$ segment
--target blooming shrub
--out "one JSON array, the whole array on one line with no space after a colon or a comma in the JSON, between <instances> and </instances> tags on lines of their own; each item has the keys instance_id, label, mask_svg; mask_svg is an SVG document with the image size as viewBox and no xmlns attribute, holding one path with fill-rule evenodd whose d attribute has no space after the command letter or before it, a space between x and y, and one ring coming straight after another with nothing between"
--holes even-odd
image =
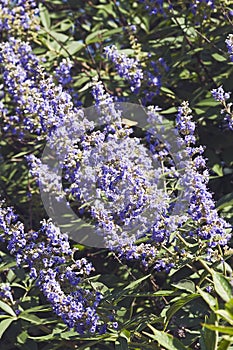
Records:
<instances>
[{"instance_id":1,"label":"blooming shrub","mask_svg":"<svg viewBox=\"0 0 233 350\"><path fill-rule=\"evenodd\" d=\"M232 140L233 118L231 98L232 80L232 6L222 1L111 1L70 2L64 1L45 1L37 3L29 0L0 0L0 25L1 29L0 62L2 91L0 95L1 128L0 229L1 250L0 319L0 345L12 349L78 348L83 349L202 349L228 349L233 343L227 322L232 324L231 250L232 208Z\"/></svg>"}]
</instances>

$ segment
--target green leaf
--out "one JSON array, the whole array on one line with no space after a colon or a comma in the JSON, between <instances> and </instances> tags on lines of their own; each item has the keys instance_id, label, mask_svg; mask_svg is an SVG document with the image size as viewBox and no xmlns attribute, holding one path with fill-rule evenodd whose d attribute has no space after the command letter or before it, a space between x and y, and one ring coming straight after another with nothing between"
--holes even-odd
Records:
<instances>
[{"instance_id":1,"label":"green leaf","mask_svg":"<svg viewBox=\"0 0 233 350\"><path fill-rule=\"evenodd\" d=\"M126 339L128 340L126 341L130 341L130 331L129 331L126 329L122 329L120 333L120 336Z\"/></svg>"},{"instance_id":2,"label":"green leaf","mask_svg":"<svg viewBox=\"0 0 233 350\"><path fill-rule=\"evenodd\" d=\"M93 6L96 8L105 12L110 15L114 17L116 16L115 12L113 10L113 5L112 3L106 4L106 3L102 5Z\"/></svg>"},{"instance_id":3,"label":"green leaf","mask_svg":"<svg viewBox=\"0 0 233 350\"><path fill-rule=\"evenodd\" d=\"M126 338L124 337L119 337L117 341L115 343L115 350L126 350L130 349L128 347L128 342Z\"/></svg>"},{"instance_id":4,"label":"green leaf","mask_svg":"<svg viewBox=\"0 0 233 350\"><path fill-rule=\"evenodd\" d=\"M209 306L212 310L215 310L217 307L217 299L214 298L211 294L206 292L202 290L197 286L197 288L196 286L198 292L203 299Z\"/></svg>"},{"instance_id":5,"label":"green leaf","mask_svg":"<svg viewBox=\"0 0 233 350\"><path fill-rule=\"evenodd\" d=\"M226 350L228 349L230 344L231 344L231 341L226 339L221 339L221 340L218 346L217 350Z\"/></svg>"},{"instance_id":6,"label":"green leaf","mask_svg":"<svg viewBox=\"0 0 233 350\"><path fill-rule=\"evenodd\" d=\"M176 287L178 289L184 290L188 291L192 293L195 293L195 283L193 281L185 279L181 280L177 283L172 283L172 286Z\"/></svg>"},{"instance_id":7,"label":"green leaf","mask_svg":"<svg viewBox=\"0 0 233 350\"><path fill-rule=\"evenodd\" d=\"M76 41L70 41L66 46L66 50L68 51L71 56L80 51L85 46L84 43Z\"/></svg>"},{"instance_id":8,"label":"green leaf","mask_svg":"<svg viewBox=\"0 0 233 350\"><path fill-rule=\"evenodd\" d=\"M128 296L130 297L136 297L134 298L141 297L147 298L151 297L170 296L175 293L173 292L175 291L169 290L160 290L162 291L152 292L154 293L149 292L143 293L144 292L133 293ZM126 296L127 298L127 295L125 295Z\"/></svg>"},{"instance_id":9,"label":"green leaf","mask_svg":"<svg viewBox=\"0 0 233 350\"><path fill-rule=\"evenodd\" d=\"M214 100L213 98L207 98L203 100L202 100L196 104L196 106L205 107L214 107L220 104L219 103L219 102Z\"/></svg>"},{"instance_id":10,"label":"green leaf","mask_svg":"<svg viewBox=\"0 0 233 350\"><path fill-rule=\"evenodd\" d=\"M229 323L233 326L233 315L229 312L226 310L217 310L216 313L217 314L219 315Z\"/></svg>"},{"instance_id":11,"label":"green leaf","mask_svg":"<svg viewBox=\"0 0 233 350\"><path fill-rule=\"evenodd\" d=\"M142 333L146 335L156 341L167 350L188 350L188 348L183 345L179 340L171 335L161 331L155 329L155 328L148 324L148 326L153 332L153 334L149 334L149 333L143 331Z\"/></svg>"},{"instance_id":12,"label":"green leaf","mask_svg":"<svg viewBox=\"0 0 233 350\"><path fill-rule=\"evenodd\" d=\"M18 318L10 318L6 319L0 322L0 339L1 339L4 332L5 332L12 322L16 320Z\"/></svg>"},{"instance_id":13,"label":"green leaf","mask_svg":"<svg viewBox=\"0 0 233 350\"><path fill-rule=\"evenodd\" d=\"M177 108L175 107L171 107L165 110L162 110L161 109L160 114L172 114L177 113Z\"/></svg>"},{"instance_id":14,"label":"green leaf","mask_svg":"<svg viewBox=\"0 0 233 350\"><path fill-rule=\"evenodd\" d=\"M0 319L5 319L10 317L10 316L3 314L5 315L0 315Z\"/></svg>"},{"instance_id":15,"label":"green leaf","mask_svg":"<svg viewBox=\"0 0 233 350\"><path fill-rule=\"evenodd\" d=\"M105 31L102 36L103 39L106 39L112 36L112 35L122 33L123 31L122 27L119 27L117 28Z\"/></svg>"},{"instance_id":16,"label":"green leaf","mask_svg":"<svg viewBox=\"0 0 233 350\"><path fill-rule=\"evenodd\" d=\"M45 321L36 316L32 314L29 314L25 312L23 312L19 314L18 318L21 318L22 319L38 325L41 324L45 323L43 322Z\"/></svg>"},{"instance_id":17,"label":"green leaf","mask_svg":"<svg viewBox=\"0 0 233 350\"><path fill-rule=\"evenodd\" d=\"M224 56L217 53L214 53L211 55L216 61L221 62L226 61L226 58Z\"/></svg>"},{"instance_id":18,"label":"green leaf","mask_svg":"<svg viewBox=\"0 0 233 350\"><path fill-rule=\"evenodd\" d=\"M218 331L218 332L230 335L233 335L233 327L218 326L206 324L203 324L203 326L211 330Z\"/></svg>"},{"instance_id":19,"label":"green leaf","mask_svg":"<svg viewBox=\"0 0 233 350\"><path fill-rule=\"evenodd\" d=\"M230 282L221 274L212 270L212 274L214 285L215 290L218 295L225 301L227 302L231 299L232 295L232 288Z\"/></svg>"},{"instance_id":20,"label":"green leaf","mask_svg":"<svg viewBox=\"0 0 233 350\"><path fill-rule=\"evenodd\" d=\"M201 334L200 340L201 350L207 350L211 349L215 350L217 345L217 332L212 330L206 329L208 328L203 327ZM208 324L214 323L216 320L216 316L213 311L207 319Z\"/></svg>"},{"instance_id":21,"label":"green leaf","mask_svg":"<svg viewBox=\"0 0 233 350\"><path fill-rule=\"evenodd\" d=\"M223 170L221 165L219 164L215 164L212 168L212 169L219 177L223 176Z\"/></svg>"},{"instance_id":22,"label":"green leaf","mask_svg":"<svg viewBox=\"0 0 233 350\"><path fill-rule=\"evenodd\" d=\"M90 282L92 286L95 289L93 290L97 290L99 291L103 294L109 291L109 288L104 284L98 281L96 282Z\"/></svg>"},{"instance_id":23,"label":"green leaf","mask_svg":"<svg viewBox=\"0 0 233 350\"><path fill-rule=\"evenodd\" d=\"M17 340L20 344L24 344L26 341L28 337L28 335L27 331L23 331L17 336Z\"/></svg>"},{"instance_id":24,"label":"green leaf","mask_svg":"<svg viewBox=\"0 0 233 350\"><path fill-rule=\"evenodd\" d=\"M56 337L54 333L51 333L51 334L40 336L28 336L28 338L35 340L37 342L42 342L50 340L52 340L56 339Z\"/></svg>"},{"instance_id":25,"label":"green leaf","mask_svg":"<svg viewBox=\"0 0 233 350\"><path fill-rule=\"evenodd\" d=\"M87 90L94 85L93 84L93 83L94 82L90 81L84 85L80 90L79 88L79 92L83 92Z\"/></svg>"},{"instance_id":26,"label":"green leaf","mask_svg":"<svg viewBox=\"0 0 233 350\"><path fill-rule=\"evenodd\" d=\"M100 29L102 30L98 30L93 33L90 34L86 37L85 42L88 45L92 43L101 42L103 39L103 34L108 30L104 29Z\"/></svg>"},{"instance_id":27,"label":"green leaf","mask_svg":"<svg viewBox=\"0 0 233 350\"><path fill-rule=\"evenodd\" d=\"M161 87L161 91L165 93L168 97L175 99L175 93L170 89L166 87Z\"/></svg>"},{"instance_id":28,"label":"green leaf","mask_svg":"<svg viewBox=\"0 0 233 350\"><path fill-rule=\"evenodd\" d=\"M86 76L81 76L83 77L79 77L74 83L73 86L78 87L87 82L88 81L90 81L90 77Z\"/></svg>"},{"instance_id":29,"label":"green leaf","mask_svg":"<svg viewBox=\"0 0 233 350\"><path fill-rule=\"evenodd\" d=\"M29 309L28 308L26 312L28 313L33 312L31 313L40 312L46 312L51 311L51 306L49 305L39 305L41 306L36 306Z\"/></svg>"},{"instance_id":30,"label":"green leaf","mask_svg":"<svg viewBox=\"0 0 233 350\"><path fill-rule=\"evenodd\" d=\"M233 204L233 193L229 193L225 195L218 201L216 207L217 205L218 210L221 210L228 206L232 206Z\"/></svg>"},{"instance_id":31,"label":"green leaf","mask_svg":"<svg viewBox=\"0 0 233 350\"><path fill-rule=\"evenodd\" d=\"M0 308L4 311L12 316L14 316L15 318L16 315L13 309L6 303L0 300Z\"/></svg>"},{"instance_id":32,"label":"green leaf","mask_svg":"<svg viewBox=\"0 0 233 350\"><path fill-rule=\"evenodd\" d=\"M8 269L13 267L16 266L16 262L14 261L7 264L3 264L1 267L0 265L0 272L1 272Z\"/></svg>"},{"instance_id":33,"label":"green leaf","mask_svg":"<svg viewBox=\"0 0 233 350\"><path fill-rule=\"evenodd\" d=\"M125 287L124 286L124 290L131 290L136 289L134 288L141 284L141 282L149 278L151 276L150 274L145 276L144 276L141 278L137 280L130 283L130 284Z\"/></svg>"},{"instance_id":34,"label":"green leaf","mask_svg":"<svg viewBox=\"0 0 233 350\"><path fill-rule=\"evenodd\" d=\"M69 38L69 36L62 33L59 33L55 31L51 30L50 30L49 34L51 34L55 40L56 39L58 41L62 42L62 43L67 41Z\"/></svg>"},{"instance_id":35,"label":"green leaf","mask_svg":"<svg viewBox=\"0 0 233 350\"><path fill-rule=\"evenodd\" d=\"M48 30L50 28L51 24L51 22L48 10L47 9L42 3L39 3L39 9L41 21L43 26Z\"/></svg>"},{"instance_id":36,"label":"green leaf","mask_svg":"<svg viewBox=\"0 0 233 350\"><path fill-rule=\"evenodd\" d=\"M233 320L233 298L232 298L226 303L225 304L225 308L231 315Z\"/></svg>"},{"instance_id":37,"label":"green leaf","mask_svg":"<svg viewBox=\"0 0 233 350\"><path fill-rule=\"evenodd\" d=\"M185 305L191 301L199 297L199 294L191 294L193 295L188 295L184 297L179 297L181 298L177 301L167 310L166 315L165 321L167 327L167 325L172 317L173 317L176 312L178 311Z\"/></svg>"}]
</instances>

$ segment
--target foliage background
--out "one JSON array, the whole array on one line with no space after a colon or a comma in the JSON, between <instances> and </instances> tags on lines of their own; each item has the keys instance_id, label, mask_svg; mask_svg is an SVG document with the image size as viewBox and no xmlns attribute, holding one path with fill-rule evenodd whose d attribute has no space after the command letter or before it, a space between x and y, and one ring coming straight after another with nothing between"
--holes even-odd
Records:
<instances>
[{"instance_id":1,"label":"foliage background","mask_svg":"<svg viewBox=\"0 0 233 350\"><path fill-rule=\"evenodd\" d=\"M222 85L226 91L232 91L233 67L226 49L225 40L232 31L233 17L233 5L231 1L216 1L213 9L203 1L194 14L191 9L191 1L176 1L173 11L168 9L170 2L164 2L164 14L151 14L144 1L71 1L50 0L38 2L39 10L40 29L33 37L33 48L38 57L45 57L44 66L51 75L63 58L70 58L73 62L71 87L75 98L85 107L92 105L91 86L93 77L97 76L104 84L107 91L124 101L129 98L131 102L142 103L149 91L155 93L147 104L160 105L164 117L175 121L177 107L184 99L189 101L197 126L200 144L204 145L211 176L209 186L214 195L220 213L233 225L233 162L232 155L233 143L232 132L224 122L220 104L212 98L210 91ZM1 304L0 343L2 349L42 350L51 349L117 349L185 349L218 350L233 349L232 261L230 252L225 262L211 266L197 262L187 265L183 262L168 274L144 270L140 263L119 261L114 253L81 247L78 255L88 257L96 268L93 284L100 287L115 307L119 329L100 336L84 337L67 328L53 313L50 306L27 275L27 270L17 268L14 260L2 243L0 272L2 281L9 282L14 291L15 305L8 308ZM1 159L0 190L8 205L12 205L28 229L39 227L39 223L46 215L40 201L39 192L33 180L29 175L25 155L32 153L39 155L43 149L43 143L32 137L25 143L6 133L1 141ZM139 58L143 69L153 72L153 62L157 63L158 74L161 79L161 88L149 86L146 80L138 93L133 94L129 85L116 72L113 64L106 59L103 48L108 45L116 45L122 52ZM19 304L25 311L16 317L13 310ZM161 57L165 60L168 69L158 62ZM212 286L212 293L206 293L206 286ZM203 327L203 323L211 324L210 328ZM154 7L160 2L155 2L148 6ZM136 32L131 28L136 25Z\"/></svg>"}]
</instances>

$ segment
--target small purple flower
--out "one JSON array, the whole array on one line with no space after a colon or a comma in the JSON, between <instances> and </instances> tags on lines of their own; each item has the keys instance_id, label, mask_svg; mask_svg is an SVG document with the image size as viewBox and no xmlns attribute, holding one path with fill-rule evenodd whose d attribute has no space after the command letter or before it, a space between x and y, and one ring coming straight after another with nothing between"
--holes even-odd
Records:
<instances>
[{"instance_id":1,"label":"small purple flower","mask_svg":"<svg viewBox=\"0 0 233 350\"><path fill-rule=\"evenodd\" d=\"M226 121L230 130L233 130L233 119L232 102L228 103L225 101L228 100L230 98L231 92L225 92L222 86L221 85L218 89L214 89L211 91L212 95L216 101L218 101L222 104L223 108L221 111L221 114L225 114L224 120Z\"/></svg>"},{"instance_id":2,"label":"small purple flower","mask_svg":"<svg viewBox=\"0 0 233 350\"><path fill-rule=\"evenodd\" d=\"M55 70L55 76L59 83L63 85L63 86L66 85L70 84L72 80L71 71L72 66L73 66L72 62L68 59L63 59L59 65Z\"/></svg>"},{"instance_id":3,"label":"small purple flower","mask_svg":"<svg viewBox=\"0 0 233 350\"><path fill-rule=\"evenodd\" d=\"M5 34L7 37L12 36L16 37L19 36L24 37L28 37L28 35L32 35L33 31L39 30L38 8L37 7L36 1L30 0L18 0L14 1L10 0L0 0L0 11L1 15L0 28L1 33Z\"/></svg>"},{"instance_id":4,"label":"small purple flower","mask_svg":"<svg viewBox=\"0 0 233 350\"><path fill-rule=\"evenodd\" d=\"M139 0L140 3L145 3L145 9L148 10L151 15L157 15L159 13L165 15L164 6L164 0L153 0L149 1L143 0Z\"/></svg>"},{"instance_id":5,"label":"small purple flower","mask_svg":"<svg viewBox=\"0 0 233 350\"><path fill-rule=\"evenodd\" d=\"M43 221L41 229L37 232L25 232L24 227L22 223L12 218L12 208L4 208L3 201L0 206L0 215L1 231L3 231L4 240L7 241L9 251L16 256L17 263L21 266L28 265L30 270L29 274L32 279L35 279L37 284L52 305L54 311L66 324L70 328L74 328L79 332L84 333L89 332L91 333L98 332L102 333L107 330L107 325L100 317L97 310L103 298L102 293L90 289L86 280L93 270L93 265L84 258L74 261L72 258L74 252L71 248L68 241L68 236L60 232L59 228L54 225L51 221ZM13 304L13 298L11 288L7 283L0 286L0 298L9 299Z\"/></svg>"},{"instance_id":6,"label":"small purple flower","mask_svg":"<svg viewBox=\"0 0 233 350\"><path fill-rule=\"evenodd\" d=\"M13 302L13 297L11 288L9 284L7 283L0 285L0 297L4 299L9 299L12 304Z\"/></svg>"},{"instance_id":7,"label":"small purple flower","mask_svg":"<svg viewBox=\"0 0 233 350\"><path fill-rule=\"evenodd\" d=\"M131 87L131 91L137 93L141 85L141 82L143 78L143 73L138 60L136 59L127 57L124 53L122 53L118 50L116 46L112 45L114 46L109 46L105 47L105 53L107 57L108 58L114 63L117 71L120 76L121 77L125 79L129 82Z\"/></svg>"},{"instance_id":8,"label":"small purple flower","mask_svg":"<svg viewBox=\"0 0 233 350\"><path fill-rule=\"evenodd\" d=\"M217 101L221 102L225 101L230 98L230 96L231 92L225 92L222 86L220 86L220 87L216 89L212 89L211 91L213 98Z\"/></svg>"},{"instance_id":9,"label":"small purple flower","mask_svg":"<svg viewBox=\"0 0 233 350\"><path fill-rule=\"evenodd\" d=\"M233 62L233 34L229 34L226 40L225 39L226 46L227 44L228 54L229 52L231 62Z\"/></svg>"}]
</instances>

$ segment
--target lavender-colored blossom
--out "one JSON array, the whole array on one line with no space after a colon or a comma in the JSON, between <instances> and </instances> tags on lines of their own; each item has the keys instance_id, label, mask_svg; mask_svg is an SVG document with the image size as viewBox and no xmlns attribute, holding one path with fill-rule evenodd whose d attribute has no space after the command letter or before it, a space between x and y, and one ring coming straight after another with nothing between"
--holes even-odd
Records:
<instances>
[{"instance_id":1,"label":"lavender-colored blossom","mask_svg":"<svg viewBox=\"0 0 233 350\"><path fill-rule=\"evenodd\" d=\"M142 70L140 66L140 62L136 59L127 57L124 53L122 53L118 50L116 46L112 45L114 46L109 46L105 47L105 53L108 59L110 59L115 65L117 71L120 76L121 77L125 79L129 82L131 87L131 91L137 93L141 85L141 82L143 78L143 74Z\"/></svg>"},{"instance_id":2,"label":"lavender-colored blossom","mask_svg":"<svg viewBox=\"0 0 233 350\"><path fill-rule=\"evenodd\" d=\"M5 299L11 300L10 301L12 304L13 302L13 298L11 286L7 283L5 283L0 285L0 298Z\"/></svg>"},{"instance_id":3,"label":"lavender-colored blossom","mask_svg":"<svg viewBox=\"0 0 233 350\"><path fill-rule=\"evenodd\" d=\"M145 266L154 264L156 269L167 269L172 266L172 258L162 251L161 247L175 245L180 253L184 251L178 236L179 230L190 217L196 225L196 236L208 241L208 245L226 244L225 222L218 217L211 196L208 192L206 185L208 174L204 169L204 160L201 159L202 149L193 146L195 142L195 125L192 120L188 104L184 103L179 109L177 119L177 126L180 136L176 132L170 136L177 141L176 163L170 154L172 148L168 140L164 140L163 131L158 134L158 123L162 122L157 108L149 107L147 120L151 127L145 132L142 139L135 136L132 129L124 126L121 119L121 112L115 108L112 97L105 90L101 82L95 82L93 88L96 111L99 115L99 128L85 118L83 111L75 109L70 96L60 85L56 86L51 77L46 77L29 45L13 38L8 43L3 44L0 58L4 68L3 76L6 85L15 103L18 120L31 132L46 133L48 142L58 158L58 165L63 167L65 179L71 184L64 191L77 203L80 216L85 215L90 219L98 234L104 237L107 247L116 251L124 258L141 260ZM49 256L40 256L46 248L44 243L40 241L39 250L30 255L36 243L31 239L27 254L25 253L28 237L22 225L18 225L15 229L13 237L9 244L9 249L16 254L18 264L25 262L32 268L31 277L39 278L38 271L32 263L39 255L44 267L51 270L56 262ZM49 168L44 165L35 157L31 157L32 174L45 184L47 191L56 193L58 202L64 195L61 178L50 174ZM133 69L133 65L136 61L120 54L115 47L107 48L107 55L116 60L120 70L137 85ZM171 181L183 188L182 202L175 206L176 194L172 187L166 185ZM78 278L71 282L69 272L65 275L72 284L78 283ZM64 257L57 256L57 262L64 263ZM10 115L9 121L15 122L15 115ZM147 243L141 244L136 242L142 238Z\"/></svg>"},{"instance_id":4,"label":"lavender-colored blossom","mask_svg":"<svg viewBox=\"0 0 233 350\"><path fill-rule=\"evenodd\" d=\"M73 62L71 62L69 58L64 58L55 70L55 77L58 83L62 85L63 89L72 96L72 101L75 107L80 107L81 103L78 98L78 94L77 94L72 86L73 80L73 78L71 72L73 66Z\"/></svg>"},{"instance_id":5,"label":"lavender-colored blossom","mask_svg":"<svg viewBox=\"0 0 233 350\"><path fill-rule=\"evenodd\" d=\"M143 0L139 0L139 3L145 3L145 9L148 10L151 15L157 15L159 13L165 15L164 6L164 1L162 0L152 0L148 2L149 1Z\"/></svg>"},{"instance_id":6,"label":"lavender-colored blossom","mask_svg":"<svg viewBox=\"0 0 233 350\"><path fill-rule=\"evenodd\" d=\"M67 119L71 120L76 113L72 100L71 95L63 89L61 85L56 86L52 77L47 77L44 71L39 64L38 58L33 54L32 49L28 43L11 38L8 43L1 43L0 60L0 64L2 65L4 82L8 92L15 104L15 114L5 116L5 131L10 130L21 135L29 132L39 134L46 133L62 124Z\"/></svg>"},{"instance_id":7,"label":"lavender-colored blossom","mask_svg":"<svg viewBox=\"0 0 233 350\"><path fill-rule=\"evenodd\" d=\"M202 148L191 147L190 144L195 143L195 138L192 137L195 129L195 125L192 121L191 110L187 101L182 103L177 116L177 124L179 132L182 136L187 146L187 150L190 155L195 157L193 160L193 165L189 171L187 169L187 175L186 186L188 186L192 192L190 199L188 212L194 222L198 224L196 231L198 236L207 241L207 245L210 247L216 246L218 244L225 245L230 237L226 230L229 226L218 214L211 194L207 187L209 177L209 173L205 166L205 161L202 156L203 150Z\"/></svg>"},{"instance_id":8,"label":"lavender-colored blossom","mask_svg":"<svg viewBox=\"0 0 233 350\"><path fill-rule=\"evenodd\" d=\"M128 260L135 259L140 260L145 267L152 265L159 270L163 269L168 270L174 262L171 257L161 253L161 247L173 245L180 254L185 254L184 246L177 235L181 227L190 219L194 222L195 230L191 237L198 237L206 242L204 246L211 246L219 244L226 244L228 237L225 231L227 224L218 217L212 197L207 188L208 174L202 154L204 150L200 147L195 147L195 126L188 103L184 102L179 109L177 117L177 126L178 132L171 133L170 140L175 140L176 147L175 161L170 154L173 146L163 137L164 133L163 127L159 132L158 125L162 125L162 118L159 113L159 108L149 107L147 122L152 126L145 132L144 141L134 135L132 129L124 126L121 119L121 111L117 110L112 97L105 90L102 83L97 81L93 87L93 93L96 103L96 111L99 115L100 128L95 128L79 115L79 122L76 127L73 118L68 126L64 124L66 131L62 127L51 130L49 141L58 157L64 147L68 154L62 164L65 178L70 185L63 190L77 204L78 212L81 217L88 217L98 234L103 237L106 245L110 249L116 251L119 256ZM175 206L176 194L171 188L164 191L165 182L173 180L182 190L182 196L178 198L178 202ZM34 157L32 171L36 177L43 178L43 166L37 167L38 162ZM53 182L49 182L47 187L51 190ZM143 238L145 243L136 243Z\"/></svg>"},{"instance_id":9,"label":"lavender-colored blossom","mask_svg":"<svg viewBox=\"0 0 233 350\"><path fill-rule=\"evenodd\" d=\"M205 9L203 10L209 9L213 10L215 8L215 4L214 0L194 0L190 6L191 10L195 15L199 9Z\"/></svg>"},{"instance_id":10,"label":"lavender-colored blossom","mask_svg":"<svg viewBox=\"0 0 233 350\"><path fill-rule=\"evenodd\" d=\"M26 233L22 223L16 220L11 208L5 208L2 201L0 208L0 225L2 239L7 242L7 246L11 254L15 254L17 263L20 266L28 265L30 269L29 275L33 279L35 279L37 284L51 304L55 313L62 319L69 328L75 328L76 331L82 334L88 332L93 333L98 332L103 333L107 326L99 316L97 309L103 297L101 293L87 288L88 284L86 280L93 270L93 265L84 258L77 260L72 259L74 252L71 248L66 234L62 234L59 229L50 221L44 221L40 230L37 232L31 231ZM0 297L9 299L13 302L11 290L7 284L0 287Z\"/></svg>"},{"instance_id":11,"label":"lavender-colored blossom","mask_svg":"<svg viewBox=\"0 0 233 350\"><path fill-rule=\"evenodd\" d=\"M144 91L143 89L142 101L143 105L146 105L151 102L154 97L155 96L159 94L161 86L162 86L162 75L165 70L166 73L169 69L165 61L161 56L157 61L153 60L149 61L147 65L147 69L146 67L143 72L144 76L144 81L146 81L147 85L146 84ZM148 58L150 58L152 54L148 54Z\"/></svg>"},{"instance_id":12,"label":"lavender-colored blossom","mask_svg":"<svg viewBox=\"0 0 233 350\"><path fill-rule=\"evenodd\" d=\"M225 92L222 86L220 86L220 87L216 89L212 89L211 92L213 97L216 101L223 102L226 100L230 98L230 96L231 92Z\"/></svg>"},{"instance_id":13,"label":"lavender-colored blossom","mask_svg":"<svg viewBox=\"0 0 233 350\"><path fill-rule=\"evenodd\" d=\"M149 13L151 15L157 15L161 14L166 17L167 12L173 10L171 9L175 8L175 4L173 4L169 2L167 7L166 8L167 3L163 0L149 0L151 1L143 0L139 0L138 2L144 4L145 8ZM190 11L196 16L197 12L204 11L204 18L206 17L206 13L208 10L212 10L215 8L215 4L214 0L193 0L190 6Z\"/></svg>"},{"instance_id":14,"label":"lavender-colored blossom","mask_svg":"<svg viewBox=\"0 0 233 350\"><path fill-rule=\"evenodd\" d=\"M226 46L227 44L228 54L229 52L231 62L233 62L233 34L229 34L226 40L225 39Z\"/></svg>"},{"instance_id":15,"label":"lavender-colored blossom","mask_svg":"<svg viewBox=\"0 0 233 350\"><path fill-rule=\"evenodd\" d=\"M64 86L65 85L70 84L71 80L72 82L71 69L73 65L72 62L68 59L63 59L56 69L55 70L55 76L59 83Z\"/></svg>"},{"instance_id":16,"label":"lavender-colored blossom","mask_svg":"<svg viewBox=\"0 0 233 350\"><path fill-rule=\"evenodd\" d=\"M188 102L183 102L181 106L179 107L178 108L178 112L176 120L176 125L180 133L184 139L186 145L188 146L191 144L195 144L196 140L195 136L194 135L195 128L195 124L192 120L191 110L189 107Z\"/></svg>"},{"instance_id":17,"label":"lavender-colored blossom","mask_svg":"<svg viewBox=\"0 0 233 350\"><path fill-rule=\"evenodd\" d=\"M232 102L228 103L225 101L228 100L230 98L231 92L225 92L222 86L219 87L219 88L211 90L212 95L214 99L222 104L223 108L221 111L221 114L225 114L224 120L226 121L230 130L233 130L233 119Z\"/></svg>"},{"instance_id":18,"label":"lavender-colored blossom","mask_svg":"<svg viewBox=\"0 0 233 350\"><path fill-rule=\"evenodd\" d=\"M37 15L39 11L37 7L36 1L30 0L15 0L17 1L9 0L1 0L0 3L0 32L6 35L6 39L12 36L18 36L27 38L34 35L35 31L39 29L38 21L39 22Z\"/></svg>"}]
</instances>

